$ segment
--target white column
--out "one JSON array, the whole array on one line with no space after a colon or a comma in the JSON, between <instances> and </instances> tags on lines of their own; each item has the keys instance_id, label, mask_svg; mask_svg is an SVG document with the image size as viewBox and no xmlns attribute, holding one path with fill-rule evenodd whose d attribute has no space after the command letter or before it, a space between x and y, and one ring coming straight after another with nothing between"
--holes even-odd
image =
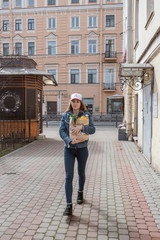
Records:
<instances>
[{"instance_id":1,"label":"white column","mask_svg":"<svg viewBox=\"0 0 160 240\"><path fill-rule=\"evenodd\" d=\"M132 17L132 1L127 1L127 63L132 63L133 61L133 40ZM128 139L132 138L132 91L131 87L127 86L127 105L127 112L126 119L127 121L126 128L128 136Z\"/></svg>"}]
</instances>

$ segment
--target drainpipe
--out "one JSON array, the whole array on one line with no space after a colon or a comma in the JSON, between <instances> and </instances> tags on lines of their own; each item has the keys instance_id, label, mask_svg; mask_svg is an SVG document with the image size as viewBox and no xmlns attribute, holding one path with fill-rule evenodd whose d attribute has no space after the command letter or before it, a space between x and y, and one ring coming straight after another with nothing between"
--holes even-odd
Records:
<instances>
[{"instance_id":1,"label":"drainpipe","mask_svg":"<svg viewBox=\"0 0 160 240\"><path fill-rule=\"evenodd\" d=\"M132 0L128 0L130 1L126 1L127 5L127 50L128 48L127 55L127 63L133 63L133 36L132 19ZM126 98L127 110L127 114L126 118L127 122L126 123L126 127L128 138L128 140L132 140L132 88L128 86L127 87L127 94Z\"/></svg>"},{"instance_id":2,"label":"drainpipe","mask_svg":"<svg viewBox=\"0 0 160 240\"><path fill-rule=\"evenodd\" d=\"M99 110L102 115L102 78L103 80L102 76L103 76L102 70L103 72L102 59L102 48L103 50L102 45L102 24L103 20L102 13L103 15L102 8L102 0L100 0L100 58L99 73L99 82L100 90L99 88L100 92L100 100L99 98L100 103L99 103L100 105Z\"/></svg>"}]
</instances>

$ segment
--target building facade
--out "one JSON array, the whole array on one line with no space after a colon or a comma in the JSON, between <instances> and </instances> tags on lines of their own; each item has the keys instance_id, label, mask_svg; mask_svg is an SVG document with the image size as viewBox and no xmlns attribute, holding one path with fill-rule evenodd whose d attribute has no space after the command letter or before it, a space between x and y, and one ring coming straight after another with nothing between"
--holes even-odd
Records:
<instances>
[{"instance_id":1,"label":"building facade","mask_svg":"<svg viewBox=\"0 0 160 240\"><path fill-rule=\"evenodd\" d=\"M37 63L37 68L46 72L53 74L58 84L58 87L45 87L43 101L43 114L60 114L66 109L70 95L74 92L78 92L83 95L83 99L89 110L94 114L110 114L114 113L118 114L122 114L123 108L123 99L118 76L119 64L122 58L122 37L123 13L123 5L122 0L11 0L0 0L1 41L0 46L1 55L28 55L34 59Z\"/></svg>"},{"instance_id":2,"label":"building facade","mask_svg":"<svg viewBox=\"0 0 160 240\"><path fill-rule=\"evenodd\" d=\"M160 60L160 29L159 25L160 17L160 2L155 0L134 0L130 1L124 1L124 17L126 20L124 24L123 53L125 56L125 51L127 52L125 60L127 64L122 64L121 71L121 79L124 81L129 82L126 77L123 78L125 71L131 72L133 77L135 73L135 69L137 69L137 77L132 78L132 84L132 88L127 86L124 88L125 102L126 102L125 115L126 129L131 137L137 141L139 147L142 151L147 160L151 163L153 167L160 171L160 162L159 158L160 150L160 133L159 129L160 119L160 80L159 62ZM139 79L139 89L135 89L134 79Z\"/></svg>"}]
</instances>

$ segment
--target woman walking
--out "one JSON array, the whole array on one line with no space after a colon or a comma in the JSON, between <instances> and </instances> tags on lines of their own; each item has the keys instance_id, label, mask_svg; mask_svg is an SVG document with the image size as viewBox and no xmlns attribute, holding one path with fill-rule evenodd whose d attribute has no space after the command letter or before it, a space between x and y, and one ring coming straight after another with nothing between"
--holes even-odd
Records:
<instances>
[{"instance_id":1,"label":"woman walking","mask_svg":"<svg viewBox=\"0 0 160 240\"><path fill-rule=\"evenodd\" d=\"M75 159L77 159L78 166L79 186L77 200L78 205L83 203L83 193L85 181L85 169L88 156L88 147L87 149L88 141L88 134L95 134L95 128L91 118L91 116L82 100L82 94L75 93L71 95L69 104L67 110L63 113L60 124L59 133L65 144L64 149L64 154L65 176L66 174L65 181L65 187L66 199L67 205L63 215L72 215L72 194L73 188L72 184L73 180ZM88 119L88 124L82 125L84 124L76 124L76 119L78 123L78 119ZM72 118L75 124L72 125L72 128L70 124ZM83 137L83 135L86 136L87 137Z\"/></svg>"}]
</instances>

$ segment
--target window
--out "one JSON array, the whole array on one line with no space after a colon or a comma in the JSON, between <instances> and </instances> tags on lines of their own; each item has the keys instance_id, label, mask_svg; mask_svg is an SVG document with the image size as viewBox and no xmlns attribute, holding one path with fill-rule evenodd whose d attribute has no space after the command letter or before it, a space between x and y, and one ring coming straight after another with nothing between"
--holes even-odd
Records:
<instances>
[{"instance_id":1,"label":"window","mask_svg":"<svg viewBox=\"0 0 160 240\"><path fill-rule=\"evenodd\" d=\"M34 30L35 28L34 24L35 25L34 23L34 19L28 19L28 30Z\"/></svg>"},{"instance_id":2,"label":"window","mask_svg":"<svg viewBox=\"0 0 160 240\"><path fill-rule=\"evenodd\" d=\"M117 113L117 114L119 113L123 113L123 104L124 106L123 101L123 99L117 99L107 98L107 112L108 114L112 114Z\"/></svg>"},{"instance_id":3,"label":"window","mask_svg":"<svg viewBox=\"0 0 160 240\"><path fill-rule=\"evenodd\" d=\"M71 41L71 54L78 54L79 52L79 40L75 40Z\"/></svg>"},{"instance_id":4,"label":"window","mask_svg":"<svg viewBox=\"0 0 160 240\"><path fill-rule=\"evenodd\" d=\"M9 55L9 43L4 43L3 46L3 56L5 56Z\"/></svg>"},{"instance_id":5,"label":"window","mask_svg":"<svg viewBox=\"0 0 160 240\"><path fill-rule=\"evenodd\" d=\"M28 55L31 56L35 55L35 43L33 42L28 42Z\"/></svg>"},{"instance_id":6,"label":"window","mask_svg":"<svg viewBox=\"0 0 160 240\"><path fill-rule=\"evenodd\" d=\"M55 55L56 53L56 41L48 41L48 55Z\"/></svg>"},{"instance_id":7,"label":"window","mask_svg":"<svg viewBox=\"0 0 160 240\"><path fill-rule=\"evenodd\" d=\"M106 15L106 27L114 27L115 25L115 20L114 15Z\"/></svg>"},{"instance_id":8,"label":"window","mask_svg":"<svg viewBox=\"0 0 160 240\"><path fill-rule=\"evenodd\" d=\"M79 83L79 69L72 69L71 72L71 84L75 84Z\"/></svg>"},{"instance_id":9,"label":"window","mask_svg":"<svg viewBox=\"0 0 160 240\"><path fill-rule=\"evenodd\" d=\"M89 3L92 3L93 1L93 3L97 1L95 0L89 0Z\"/></svg>"},{"instance_id":10,"label":"window","mask_svg":"<svg viewBox=\"0 0 160 240\"><path fill-rule=\"evenodd\" d=\"M56 27L56 19L54 18L49 18L48 21L48 29L55 29Z\"/></svg>"},{"instance_id":11,"label":"window","mask_svg":"<svg viewBox=\"0 0 160 240\"><path fill-rule=\"evenodd\" d=\"M3 20L3 31L9 31L9 20Z\"/></svg>"},{"instance_id":12,"label":"window","mask_svg":"<svg viewBox=\"0 0 160 240\"><path fill-rule=\"evenodd\" d=\"M28 6L30 7L34 6L34 0L28 0Z\"/></svg>"},{"instance_id":13,"label":"window","mask_svg":"<svg viewBox=\"0 0 160 240\"><path fill-rule=\"evenodd\" d=\"M72 3L79 3L79 0L72 0Z\"/></svg>"},{"instance_id":14,"label":"window","mask_svg":"<svg viewBox=\"0 0 160 240\"><path fill-rule=\"evenodd\" d=\"M9 0L3 0L3 8L9 8Z\"/></svg>"},{"instance_id":15,"label":"window","mask_svg":"<svg viewBox=\"0 0 160 240\"><path fill-rule=\"evenodd\" d=\"M55 79L56 81L56 69L50 69L49 68L48 73L51 73Z\"/></svg>"},{"instance_id":16,"label":"window","mask_svg":"<svg viewBox=\"0 0 160 240\"><path fill-rule=\"evenodd\" d=\"M71 17L71 27L74 28L79 28L79 17Z\"/></svg>"},{"instance_id":17,"label":"window","mask_svg":"<svg viewBox=\"0 0 160 240\"><path fill-rule=\"evenodd\" d=\"M22 29L22 20L20 19L16 19L15 22L15 30L17 31L21 31Z\"/></svg>"},{"instance_id":18,"label":"window","mask_svg":"<svg viewBox=\"0 0 160 240\"><path fill-rule=\"evenodd\" d=\"M88 23L88 27L97 27L97 16L89 16L88 20L89 18Z\"/></svg>"},{"instance_id":19,"label":"window","mask_svg":"<svg viewBox=\"0 0 160 240\"><path fill-rule=\"evenodd\" d=\"M16 44L15 42L15 55L22 55L22 43L17 42Z\"/></svg>"},{"instance_id":20,"label":"window","mask_svg":"<svg viewBox=\"0 0 160 240\"><path fill-rule=\"evenodd\" d=\"M17 7L21 7L21 0L15 0L15 6Z\"/></svg>"},{"instance_id":21,"label":"window","mask_svg":"<svg viewBox=\"0 0 160 240\"><path fill-rule=\"evenodd\" d=\"M147 22L149 20L154 10L154 0L147 0Z\"/></svg>"},{"instance_id":22,"label":"window","mask_svg":"<svg viewBox=\"0 0 160 240\"><path fill-rule=\"evenodd\" d=\"M97 49L97 41L95 40L89 40L88 43L88 52L91 54L93 54L97 52L96 47Z\"/></svg>"},{"instance_id":23,"label":"window","mask_svg":"<svg viewBox=\"0 0 160 240\"><path fill-rule=\"evenodd\" d=\"M48 5L55 5L55 0L48 0Z\"/></svg>"},{"instance_id":24,"label":"window","mask_svg":"<svg viewBox=\"0 0 160 240\"><path fill-rule=\"evenodd\" d=\"M88 69L88 82L89 84L94 83L96 83L97 75L97 70L95 69Z\"/></svg>"},{"instance_id":25,"label":"window","mask_svg":"<svg viewBox=\"0 0 160 240\"><path fill-rule=\"evenodd\" d=\"M114 39L110 39L106 40L106 49L105 56L106 58L115 57L114 44Z\"/></svg>"},{"instance_id":26,"label":"window","mask_svg":"<svg viewBox=\"0 0 160 240\"><path fill-rule=\"evenodd\" d=\"M114 0L107 0L107 2L114 2Z\"/></svg>"},{"instance_id":27,"label":"window","mask_svg":"<svg viewBox=\"0 0 160 240\"><path fill-rule=\"evenodd\" d=\"M113 69L109 68L111 69L106 69L105 76L105 89L115 89L114 76L114 69Z\"/></svg>"}]
</instances>

